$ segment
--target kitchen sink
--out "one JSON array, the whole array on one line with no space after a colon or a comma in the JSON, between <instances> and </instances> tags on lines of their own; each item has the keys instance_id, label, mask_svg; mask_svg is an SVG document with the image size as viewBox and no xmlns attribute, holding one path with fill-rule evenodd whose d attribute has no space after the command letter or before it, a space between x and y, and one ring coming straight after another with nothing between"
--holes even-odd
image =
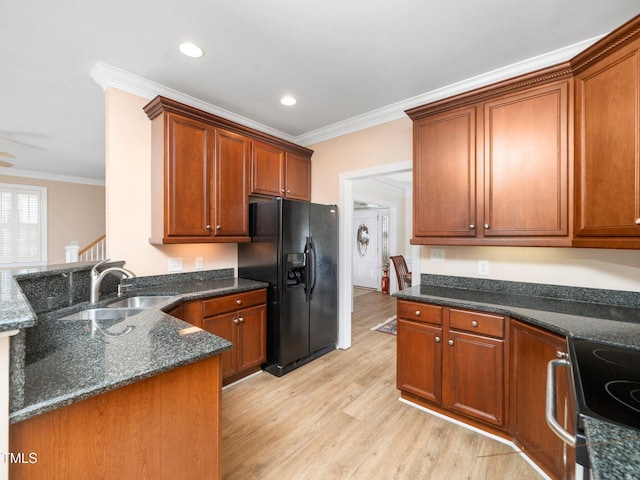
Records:
<instances>
[{"instance_id":1,"label":"kitchen sink","mask_svg":"<svg viewBox=\"0 0 640 480\"><path fill-rule=\"evenodd\" d=\"M145 310L144 308L91 308L70 314L60 318L59 320L92 320L96 321L103 320L121 320L139 313Z\"/></svg>"},{"instance_id":2,"label":"kitchen sink","mask_svg":"<svg viewBox=\"0 0 640 480\"><path fill-rule=\"evenodd\" d=\"M159 305L165 302L173 296L162 296L160 295L156 296L146 295L144 296L134 296L118 300L106 306L108 309L123 308L143 309Z\"/></svg>"}]
</instances>

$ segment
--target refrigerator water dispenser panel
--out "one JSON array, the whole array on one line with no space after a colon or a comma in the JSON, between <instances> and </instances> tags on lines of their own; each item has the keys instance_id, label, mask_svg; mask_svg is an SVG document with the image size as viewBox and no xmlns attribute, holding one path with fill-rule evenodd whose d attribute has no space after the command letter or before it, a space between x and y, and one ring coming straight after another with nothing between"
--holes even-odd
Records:
<instances>
[{"instance_id":1,"label":"refrigerator water dispenser panel","mask_svg":"<svg viewBox=\"0 0 640 480\"><path fill-rule=\"evenodd\" d=\"M291 253L287 255L287 286L304 285L306 284L306 264L305 260L306 256L304 253Z\"/></svg>"}]
</instances>

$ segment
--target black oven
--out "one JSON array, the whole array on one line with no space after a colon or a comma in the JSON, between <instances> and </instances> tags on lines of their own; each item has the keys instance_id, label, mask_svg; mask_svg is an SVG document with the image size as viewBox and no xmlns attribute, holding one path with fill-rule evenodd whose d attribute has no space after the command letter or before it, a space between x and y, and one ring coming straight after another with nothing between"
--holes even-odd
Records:
<instances>
[{"instance_id":1,"label":"black oven","mask_svg":"<svg viewBox=\"0 0 640 480\"><path fill-rule=\"evenodd\" d=\"M582 339L570 338L568 342L569 350L569 358L560 358L549 362L547 381L547 421L554 432L567 443L576 447L576 460L587 475L589 470L588 447L584 433L584 417L590 417L632 428L640 429L640 350ZM575 392L576 412L576 431L575 436L565 431L555 418L555 369L562 365L570 366L572 370L573 388Z\"/></svg>"}]
</instances>

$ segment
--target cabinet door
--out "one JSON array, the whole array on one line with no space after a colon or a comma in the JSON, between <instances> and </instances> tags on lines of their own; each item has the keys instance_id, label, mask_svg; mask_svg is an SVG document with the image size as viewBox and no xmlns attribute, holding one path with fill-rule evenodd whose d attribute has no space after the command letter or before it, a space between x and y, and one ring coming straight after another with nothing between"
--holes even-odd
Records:
<instances>
[{"instance_id":1,"label":"cabinet door","mask_svg":"<svg viewBox=\"0 0 640 480\"><path fill-rule=\"evenodd\" d=\"M235 321L238 317L236 312L205 318L203 328L204 330L233 343L232 348L221 353L222 371L223 378L226 378L238 372L237 355L238 348L237 327Z\"/></svg>"},{"instance_id":2,"label":"cabinet door","mask_svg":"<svg viewBox=\"0 0 640 480\"><path fill-rule=\"evenodd\" d=\"M285 152L280 148L256 141L254 141L252 146L251 163L251 193L258 194L268 195L276 197L285 195L284 182Z\"/></svg>"},{"instance_id":3,"label":"cabinet door","mask_svg":"<svg viewBox=\"0 0 640 480\"><path fill-rule=\"evenodd\" d=\"M499 236L567 236L569 232L569 201L568 113L569 105L567 80L559 83L532 89L524 93L506 96L484 104L484 169L485 173L484 204L484 217L481 227L486 237Z\"/></svg>"},{"instance_id":4,"label":"cabinet door","mask_svg":"<svg viewBox=\"0 0 640 480\"><path fill-rule=\"evenodd\" d=\"M496 339L449 330L447 343L444 347L443 358L443 406L450 409L501 427L504 423L504 340Z\"/></svg>"},{"instance_id":5,"label":"cabinet door","mask_svg":"<svg viewBox=\"0 0 640 480\"><path fill-rule=\"evenodd\" d=\"M243 310L238 312L239 327L238 336L238 341L240 348L238 354L238 370L241 371L266 362L266 309L265 305Z\"/></svg>"},{"instance_id":6,"label":"cabinet door","mask_svg":"<svg viewBox=\"0 0 640 480\"><path fill-rule=\"evenodd\" d=\"M169 237L194 236L208 237L210 233L206 226L210 224L211 191L212 161L213 129L203 123L169 113L166 119L167 140L164 176L166 184L164 221L165 225L165 235Z\"/></svg>"},{"instance_id":7,"label":"cabinet door","mask_svg":"<svg viewBox=\"0 0 640 480\"><path fill-rule=\"evenodd\" d=\"M557 357L557 351L566 352L566 342L565 338L520 322L512 321L510 353L511 366L510 381L510 432L529 453L534 459L556 478L570 478L563 475L565 471L565 444L553 433L546 423L545 414L547 362ZM568 385L567 369L559 369L557 373L557 383L558 400L557 411L561 423L567 425L569 416ZM574 449L569 449L566 453L568 457L566 467L570 469L573 462Z\"/></svg>"},{"instance_id":8,"label":"cabinet door","mask_svg":"<svg viewBox=\"0 0 640 480\"><path fill-rule=\"evenodd\" d=\"M248 211L250 152L251 141L246 137L230 132L217 129L215 143L215 178L214 189L215 213L213 235L217 237L248 237Z\"/></svg>"},{"instance_id":9,"label":"cabinet door","mask_svg":"<svg viewBox=\"0 0 640 480\"><path fill-rule=\"evenodd\" d=\"M440 404L441 400L441 391L442 377L441 373L442 359L442 328L426 324L412 322L399 318L397 322L397 388L435 403Z\"/></svg>"},{"instance_id":10,"label":"cabinet door","mask_svg":"<svg viewBox=\"0 0 640 480\"><path fill-rule=\"evenodd\" d=\"M473 237L476 233L476 107L467 108L432 116L414 123L414 206L413 227L414 237L458 237Z\"/></svg>"},{"instance_id":11,"label":"cabinet door","mask_svg":"<svg viewBox=\"0 0 640 480\"><path fill-rule=\"evenodd\" d=\"M640 237L640 227L635 222L640 219L640 109L639 53L637 47L630 46L593 65L576 76L576 235L584 237Z\"/></svg>"},{"instance_id":12,"label":"cabinet door","mask_svg":"<svg viewBox=\"0 0 640 480\"><path fill-rule=\"evenodd\" d=\"M305 201L311 201L311 163L310 159L300 155L289 152L287 152L285 158L285 194L286 198Z\"/></svg>"}]
</instances>

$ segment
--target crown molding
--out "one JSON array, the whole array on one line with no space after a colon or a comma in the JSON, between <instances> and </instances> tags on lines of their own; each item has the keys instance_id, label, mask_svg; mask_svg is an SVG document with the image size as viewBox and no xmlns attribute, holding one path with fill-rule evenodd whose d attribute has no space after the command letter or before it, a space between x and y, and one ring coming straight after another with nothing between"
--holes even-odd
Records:
<instances>
[{"instance_id":1,"label":"crown molding","mask_svg":"<svg viewBox=\"0 0 640 480\"><path fill-rule=\"evenodd\" d=\"M92 79L105 90L111 87L151 100L160 95L201 110L218 116L256 130L296 143L294 137L283 132L229 111L171 88L136 75L114 66L98 61L89 72Z\"/></svg>"},{"instance_id":2,"label":"crown molding","mask_svg":"<svg viewBox=\"0 0 640 480\"><path fill-rule=\"evenodd\" d=\"M361 130L403 118L407 118L406 110L524 74L569 60L586 49L605 35L601 35L587 40L460 81L356 116L297 136L289 135L281 131L251 120L191 96L100 61L96 63L89 73L93 80L105 90L112 87L150 100L160 95L238 123L248 127L303 146L307 146Z\"/></svg>"},{"instance_id":3,"label":"crown molding","mask_svg":"<svg viewBox=\"0 0 640 480\"><path fill-rule=\"evenodd\" d=\"M105 181L103 180L80 177L57 174L21 169L8 168L0 171L0 176L9 176L20 177L61 182L99 186L105 187Z\"/></svg>"},{"instance_id":4,"label":"crown molding","mask_svg":"<svg viewBox=\"0 0 640 480\"><path fill-rule=\"evenodd\" d=\"M601 35L578 43L497 69L485 73L459 82L454 83L396 103L309 132L296 137L294 141L302 145L307 146L360 130L402 118L408 118L404 111L482 87L567 61L593 44L605 35Z\"/></svg>"}]
</instances>

